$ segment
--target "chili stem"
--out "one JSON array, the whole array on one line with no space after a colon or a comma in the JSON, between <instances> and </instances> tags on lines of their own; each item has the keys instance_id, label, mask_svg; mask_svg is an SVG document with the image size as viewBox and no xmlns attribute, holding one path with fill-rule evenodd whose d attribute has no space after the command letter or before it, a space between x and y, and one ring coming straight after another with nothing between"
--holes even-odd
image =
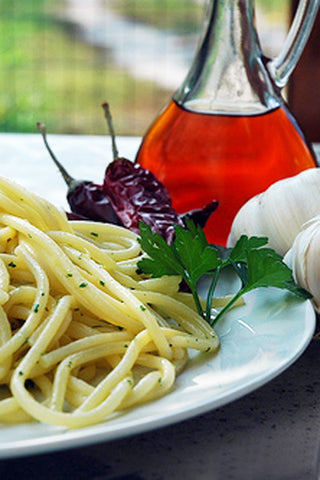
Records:
<instances>
[{"instance_id":1,"label":"chili stem","mask_svg":"<svg viewBox=\"0 0 320 480\"><path fill-rule=\"evenodd\" d=\"M113 159L115 160L119 157L115 139L115 134L110 108L108 103L104 102L102 105L103 108L105 113L105 117L107 121L109 131L111 138L113 155Z\"/></svg>"},{"instance_id":2,"label":"chili stem","mask_svg":"<svg viewBox=\"0 0 320 480\"><path fill-rule=\"evenodd\" d=\"M46 136L46 125L41 122L37 122L36 126L42 135L45 145L52 159L58 168L67 185L70 186L73 181L74 183L74 178L69 175L69 174L63 166L58 160L48 144Z\"/></svg>"}]
</instances>

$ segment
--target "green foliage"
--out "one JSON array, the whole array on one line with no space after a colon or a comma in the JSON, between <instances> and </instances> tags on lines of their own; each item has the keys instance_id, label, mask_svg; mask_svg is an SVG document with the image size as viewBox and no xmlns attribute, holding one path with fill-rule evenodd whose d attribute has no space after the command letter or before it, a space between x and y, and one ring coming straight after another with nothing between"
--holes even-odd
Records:
<instances>
[{"instance_id":1,"label":"green foliage","mask_svg":"<svg viewBox=\"0 0 320 480\"><path fill-rule=\"evenodd\" d=\"M155 277L160 277L164 275L181 275L186 282L191 288L195 288L198 280L203 275L208 272L208 265L212 271L222 262L218 257L218 252L209 245L203 231L200 227L196 227L189 221L187 230L177 225L175 228L175 239L170 245L157 233L153 234L150 227L141 222L140 227L140 242L142 249L150 256L141 260L138 266L146 273L152 274Z\"/></svg>"},{"instance_id":2,"label":"green foliage","mask_svg":"<svg viewBox=\"0 0 320 480\"><path fill-rule=\"evenodd\" d=\"M92 47L83 41L76 27L63 19L64 0L0 0L0 131L21 132L35 132L35 122L44 121L51 133L71 133L104 134L106 130L99 109L101 103L106 100L112 105L115 121L116 134L142 135L160 110L167 102L172 92L159 88L150 82L137 80L115 65L108 49ZM196 2L192 0L105 0L106 6L126 16L158 27L172 30L183 34L193 32L198 34L202 28L206 1ZM258 4L270 13L280 9L278 0L256 0Z\"/></svg>"},{"instance_id":3,"label":"green foliage","mask_svg":"<svg viewBox=\"0 0 320 480\"><path fill-rule=\"evenodd\" d=\"M161 28L174 31L181 34L193 32L198 33L202 30L202 24L204 17L206 1L198 2L191 0L137 0L129 2L126 0L107 0L106 4L110 6L118 13L126 17L134 20Z\"/></svg>"},{"instance_id":4,"label":"green foliage","mask_svg":"<svg viewBox=\"0 0 320 480\"><path fill-rule=\"evenodd\" d=\"M24 1L12 0L1 0L0 5L0 131L19 132L36 132L35 122L43 121L51 133L70 133L103 134L107 131L102 116L100 106L106 99L112 106L117 134L143 134L160 108L169 99L169 92L160 89L155 96L153 84L147 82L136 80L113 64L108 50L91 47L83 42L78 36L77 30L57 16L63 0L28 0ZM146 96L150 101L145 101Z\"/></svg>"},{"instance_id":5,"label":"green foliage","mask_svg":"<svg viewBox=\"0 0 320 480\"><path fill-rule=\"evenodd\" d=\"M152 232L150 227L141 222L140 227L140 243L142 248L148 256L138 262L138 266L141 271L154 277L160 277L164 275L181 275L190 288L199 313L205 317L213 326L235 302L239 297L252 290L263 287L272 287L289 290L296 295L306 299L312 297L309 293L294 283L291 269L283 262L281 257L273 250L265 246L268 240L264 237L248 237L244 235L239 239L233 249L217 249L212 245L208 243L202 229L195 226L189 219L186 230L179 226L175 226L175 239L169 246L159 234ZM215 319L211 319L210 312L213 294L219 276L223 269L232 266L241 280L241 288L218 314ZM201 303L197 294L197 282L203 274L212 275L212 283L208 293L206 313L202 311Z\"/></svg>"}]
</instances>

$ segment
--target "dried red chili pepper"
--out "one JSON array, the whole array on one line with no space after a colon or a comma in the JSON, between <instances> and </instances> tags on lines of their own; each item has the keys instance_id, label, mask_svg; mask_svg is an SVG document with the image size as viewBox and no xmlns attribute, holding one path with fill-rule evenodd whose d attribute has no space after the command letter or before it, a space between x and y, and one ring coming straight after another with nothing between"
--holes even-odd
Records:
<instances>
[{"instance_id":1,"label":"dried red chili pepper","mask_svg":"<svg viewBox=\"0 0 320 480\"><path fill-rule=\"evenodd\" d=\"M141 166L126 159L118 159L110 164L106 170L103 187L103 191L109 198L113 207L124 226L133 231L139 234L139 222L142 221L150 226L154 232L158 233L170 242L174 234L174 225L177 224L184 226L183 221L172 207L170 196L165 188L150 171L143 169Z\"/></svg>"},{"instance_id":2,"label":"dried red chili pepper","mask_svg":"<svg viewBox=\"0 0 320 480\"><path fill-rule=\"evenodd\" d=\"M185 213L178 215L182 218L183 222L186 216L187 217L191 219L195 224L200 226L202 228L206 227L205 226L207 221L213 212L218 208L219 204L219 202L215 200L212 200L211 202L202 208L192 210Z\"/></svg>"},{"instance_id":3,"label":"dried red chili pepper","mask_svg":"<svg viewBox=\"0 0 320 480\"><path fill-rule=\"evenodd\" d=\"M188 216L203 227L211 214L218 207L218 202L214 200L202 209L196 210L183 214L179 214L173 209L170 196L164 185L149 171L143 168L138 164L124 158L119 158L116 144L111 115L108 104L104 102L103 107L108 124L112 142L113 160L106 169L103 185L99 185L89 181L78 181L72 178L57 159L48 144L46 137L46 130L44 124L38 122L37 127L41 132L46 146L51 156L61 173L68 186L67 199L72 212L68 217L72 219L84 219L119 224L139 234L139 224L140 220L149 225L153 231L158 233L170 243L174 234L174 224L184 226L184 218Z\"/></svg>"},{"instance_id":4,"label":"dried red chili pepper","mask_svg":"<svg viewBox=\"0 0 320 480\"><path fill-rule=\"evenodd\" d=\"M102 104L112 140L112 145L114 161L106 168L103 186L103 191L109 198L115 211L125 227L139 234L139 222L142 221L150 226L153 231L158 233L169 242L173 239L174 233L174 225L178 225L185 226L184 221L184 217L188 216L194 220L199 225L204 226L211 213L218 207L218 201L213 201L203 209L196 210L180 215L173 209L171 198L165 186L150 171L145 169L138 164L124 158L119 158L115 140L115 135L109 106L107 102Z\"/></svg>"},{"instance_id":5,"label":"dried red chili pepper","mask_svg":"<svg viewBox=\"0 0 320 480\"><path fill-rule=\"evenodd\" d=\"M69 216L72 219L79 218L111 223L120 225L121 223L114 210L108 197L103 192L102 186L86 180L76 180L72 177L69 174L63 166L58 160L51 149L47 141L46 134L46 128L44 124L38 121L37 127L41 133L45 144L50 155L63 177L68 187L67 198L69 204L72 212Z\"/></svg>"}]
</instances>

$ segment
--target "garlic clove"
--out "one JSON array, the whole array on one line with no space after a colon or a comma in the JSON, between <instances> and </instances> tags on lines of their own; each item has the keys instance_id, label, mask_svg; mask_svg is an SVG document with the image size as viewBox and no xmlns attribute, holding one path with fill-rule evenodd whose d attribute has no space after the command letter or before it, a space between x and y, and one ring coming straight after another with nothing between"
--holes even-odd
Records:
<instances>
[{"instance_id":1,"label":"garlic clove","mask_svg":"<svg viewBox=\"0 0 320 480\"><path fill-rule=\"evenodd\" d=\"M241 208L233 221L232 228L229 235L227 243L227 247L233 247L241 235L247 235L248 237L252 236L252 232L254 231L256 236L264 236L265 229L263 223L260 224L259 221L262 218L259 214L259 210L261 209L260 204L262 200L260 195L258 195L253 197Z\"/></svg>"},{"instance_id":2,"label":"garlic clove","mask_svg":"<svg viewBox=\"0 0 320 480\"><path fill-rule=\"evenodd\" d=\"M315 308L320 313L320 216L317 216L305 224L300 232L296 237L291 248L287 253L284 258L285 263L292 269L294 280L302 287L309 291L313 296L312 300Z\"/></svg>"},{"instance_id":3,"label":"garlic clove","mask_svg":"<svg viewBox=\"0 0 320 480\"><path fill-rule=\"evenodd\" d=\"M264 192L249 200L238 212L233 222L228 240L228 246L233 246L241 235L245 234L249 236L266 236L269 240L269 246L276 250L282 257L288 251L304 223L320 213L320 168L313 168L304 171L298 175L281 180L273 184Z\"/></svg>"}]
</instances>

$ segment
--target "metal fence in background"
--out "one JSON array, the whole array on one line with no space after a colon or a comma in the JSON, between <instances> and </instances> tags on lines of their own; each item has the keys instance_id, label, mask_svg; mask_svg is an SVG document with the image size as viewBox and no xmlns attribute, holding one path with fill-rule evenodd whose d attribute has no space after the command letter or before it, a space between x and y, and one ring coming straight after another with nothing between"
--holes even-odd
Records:
<instances>
[{"instance_id":1,"label":"metal fence in background","mask_svg":"<svg viewBox=\"0 0 320 480\"><path fill-rule=\"evenodd\" d=\"M202 0L87 0L0 0L0 131L35 132L35 123L40 120L46 123L49 131L57 133L77 133L100 134L106 131L100 104L107 99L111 106L117 133L131 135L141 135L184 78L193 58L201 31L207 2ZM263 45L272 52L278 49L286 30L286 1L281 3L281 13L263 9L266 0L257 0L259 26Z\"/></svg>"}]
</instances>

